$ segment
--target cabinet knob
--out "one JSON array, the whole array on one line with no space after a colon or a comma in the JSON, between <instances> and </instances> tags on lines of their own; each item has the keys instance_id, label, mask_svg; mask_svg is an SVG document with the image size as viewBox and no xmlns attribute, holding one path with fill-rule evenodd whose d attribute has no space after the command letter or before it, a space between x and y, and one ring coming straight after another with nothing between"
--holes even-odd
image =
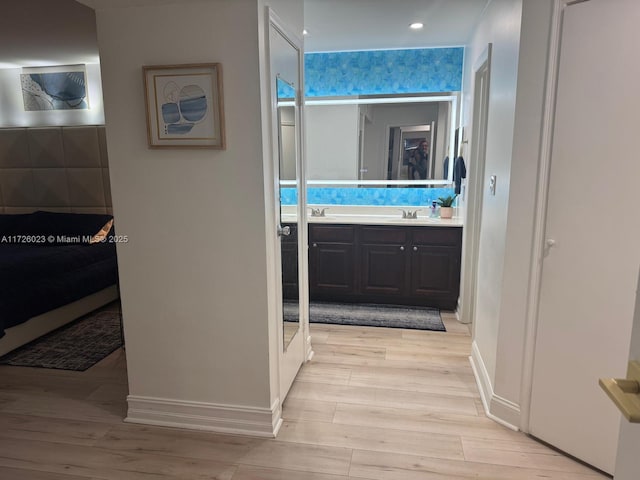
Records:
<instances>
[{"instance_id":1,"label":"cabinet knob","mask_svg":"<svg viewBox=\"0 0 640 480\"><path fill-rule=\"evenodd\" d=\"M405 250L405 247L404 246L400 246L400 250L403 251Z\"/></svg>"},{"instance_id":2,"label":"cabinet knob","mask_svg":"<svg viewBox=\"0 0 640 480\"><path fill-rule=\"evenodd\" d=\"M317 243L313 243L312 247L313 246L315 249L317 247Z\"/></svg>"},{"instance_id":3,"label":"cabinet knob","mask_svg":"<svg viewBox=\"0 0 640 480\"><path fill-rule=\"evenodd\" d=\"M418 247L416 246L414 246L413 249L414 253L416 251L418 251Z\"/></svg>"}]
</instances>

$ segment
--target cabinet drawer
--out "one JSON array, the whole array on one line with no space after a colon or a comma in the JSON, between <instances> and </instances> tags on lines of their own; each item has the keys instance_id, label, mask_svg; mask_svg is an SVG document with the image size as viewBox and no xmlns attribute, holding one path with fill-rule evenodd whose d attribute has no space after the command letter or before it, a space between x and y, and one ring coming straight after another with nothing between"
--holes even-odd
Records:
<instances>
[{"instance_id":1,"label":"cabinet drawer","mask_svg":"<svg viewBox=\"0 0 640 480\"><path fill-rule=\"evenodd\" d=\"M457 245L461 244L462 238L462 229L457 227L414 227L412 233L412 243L418 245Z\"/></svg>"},{"instance_id":2,"label":"cabinet drawer","mask_svg":"<svg viewBox=\"0 0 640 480\"><path fill-rule=\"evenodd\" d=\"M353 243L355 239L355 226L349 225L319 225L309 225L309 241L322 242L349 243Z\"/></svg>"},{"instance_id":3,"label":"cabinet drawer","mask_svg":"<svg viewBox=\"0 0 640 480\"><path fill-rule=\"evenodd\" d=\"M362 227L362 242L368 244L375 243L401 245L407 242L409 228L399 228L393 227L389 228L379 227Z\"/></svg>"}]
</instances>

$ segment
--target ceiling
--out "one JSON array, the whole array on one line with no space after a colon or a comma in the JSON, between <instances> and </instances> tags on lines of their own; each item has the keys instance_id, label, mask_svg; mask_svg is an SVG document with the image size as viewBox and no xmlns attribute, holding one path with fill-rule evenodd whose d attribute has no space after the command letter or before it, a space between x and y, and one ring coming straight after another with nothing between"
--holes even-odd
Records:
<instances>
[{"instance_id":1,"label":"ceiling","mask_svg":"<svg viewBox=\"0 0 640 480\"><path fill-rule=\"evenodd\" d=\"M305 51L311 52L334 51L456 46L465 45L469 40L477 22L490 0L305 0L305 29L309 32L305 37ZM411 30L408 25L413 22L420 22L424 24L424 28L420 30Z\"/></svg>"},{"instance_id":2,"label":"ceiling","mask_svg":"<svg viewBox=\"0 0 640 480\"><path fill-rule=\"evenodd\" d=\"M305 2L305 27L309 33L305 38L305 50L313 52L324 51L357 50L457 46L466 44L477 22L489 0L298 0ZM2 14L0 21L0 68L87 63L99 63L94 11L81 3L92 5L96 0L2 0ZM109 0L122 6L149 2L149 0ZM425 26L422 30L412 31L407 26L414 21L421 21ZM152 0L155 4L195 0Z\"/></svg>"}]
</instances>

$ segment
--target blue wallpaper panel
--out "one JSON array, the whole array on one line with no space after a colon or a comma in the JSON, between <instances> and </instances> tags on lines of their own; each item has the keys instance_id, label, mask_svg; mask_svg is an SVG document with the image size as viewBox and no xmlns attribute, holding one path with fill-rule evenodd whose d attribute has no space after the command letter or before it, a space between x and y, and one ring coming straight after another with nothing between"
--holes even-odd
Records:
<instances>
[{"instance_id":1,"label":"blue wallpaper panel","mask_svg":"<svg viewBox=\"0 0 640 480\"><path fill-rule=\"evenodd\" d=\"M457 91L461 90L464 47L448 48L360 51L349 52L305 53L305 92L307 97L319 97L411 93L428 93Z\"/></svg>"},{"instance_id":2,"label":"blue wallpaper panel","mask_svg":"<svg viewBox=\"0 0 640 480\"><path fill-rule=\"evenodd\" d=\"M322 205L397 206L427 206L440 197L454 195L454 188L337 188L307 188L307 203L311 205ZM297 201L297 188L281 188L281 204L286 205L295 205Z\"/></svg>"}]
</instances>

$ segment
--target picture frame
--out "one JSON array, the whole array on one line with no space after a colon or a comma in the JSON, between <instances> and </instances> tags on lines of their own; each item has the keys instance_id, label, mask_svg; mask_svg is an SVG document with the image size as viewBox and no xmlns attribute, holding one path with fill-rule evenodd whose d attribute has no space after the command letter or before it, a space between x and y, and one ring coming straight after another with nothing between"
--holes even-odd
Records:
<instances>
[{"instance_id":1,"label":"picture frame","mask_svg":"<svg viewBox=\"0 0 640 480\"><path fill-rule=\"evenodd\" d=\"M89 102L86 67L83 63L76 65L64 65L37 67L24 67L20 75L20 82L22 91L24 111L33 112L64 110L88 110L90 106Z\"/></svg>"},{"instance_id":2,"label":"picture frame","mask_svg":"<svg viewBox=\"0 0 640 480\"><path fill-rule=\"evenodd\" d=\"M142 66L143 73L148 141L149 148L167 148L226 149L223 100L222 67L220 63L203 63L201 64L161 65Z\"/></svg>"}]
</instances>

